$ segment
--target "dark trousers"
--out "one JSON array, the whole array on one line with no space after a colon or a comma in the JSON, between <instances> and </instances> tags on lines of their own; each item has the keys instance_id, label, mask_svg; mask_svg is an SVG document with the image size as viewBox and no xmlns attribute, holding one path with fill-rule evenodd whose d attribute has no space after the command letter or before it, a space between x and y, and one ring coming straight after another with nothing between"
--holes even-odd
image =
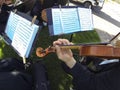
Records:
<instances>
[{"instance_id":1,"label":"dark trousers","mask_svg":"<svg viewBox=\"0 0 120 90\"><path fill-rule=\"evenodd\" d=\"M34 86L35 90L50 90L50 86L48 78L47 71L44 65L40 62L36 63L33 65L33 72L34 84L35 88Z\"/></svg>"},{"instance_id":2,"label":"dark trousers","mask_svg":"<svg viewBox=\"0 0 120 90\"><path fill-rule=\"evenodd\" d=\"M27 69L24 68L24 64L22 63L23 62L14 58L8 58L6 59L0 60L0 90L49 90L49 84L47 76L46 70L44 66L41 62L38 62L32 65L30 66L32 66L31 73L28 73Z\"/></svg>"}]
</instances>

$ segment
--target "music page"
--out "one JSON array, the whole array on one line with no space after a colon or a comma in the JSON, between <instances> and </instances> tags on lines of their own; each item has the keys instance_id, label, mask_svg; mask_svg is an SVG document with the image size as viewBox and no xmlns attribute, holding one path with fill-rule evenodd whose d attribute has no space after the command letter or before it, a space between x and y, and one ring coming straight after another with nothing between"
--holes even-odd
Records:
<instances>
[{"instance_id":1,"label":"music page","mask_svg":"<svg viewBox=\"0 0 120 90\"><path fill-rule=\"evenodd\" d=\"M78 13L76 8L60 8L62 9L58 8L54 8L53 7L52 12L53 25L54 35L55 35L67 33L72 33L73 32L80 31L80 24L78 16Z\"/></svg>"},{"instance_id":2,"label":"music page","mask_svg":"<svg viewBox=\"0 0 120 90\"><path fill-rule=\"evenodd\" d=\"M15 31L17 26L17 24L19 21L19 16L11 12L11 13L7 22L7 23L6 27L5 32L10 39L12 40L14 36Z\"/></svg>"},{"instance_id":3,"label":"music page","mask_svg":"<svg viewBox=\"0 0 120 90\"><path fill-rule=\"evenodd\" d=\"M20 55L20 56L24 57L28 57L29 54L33 43L35 37L37 32L38 32L39 26L38 26L34 24L31 26L31 21L28 20L18 15L13 13L12 11L11 13L10 20L9 20L10 22L8 26L10 28L7 28L8 36L10 36L12 40L12 44L11 44ZM13 19L14 17L14 21Z\"/></svg>"},{"instance_id":4,"label":"music page","mask_svg":"<svg viewBox=\"0 0 120 90\"><path fill-rule=\"evenodd\" d=\"M80 22L81 30L81 31L92 30L93 30L93 21L91 9L85 8L78 8L78 14Z\"/></svg>"}]
</instances>

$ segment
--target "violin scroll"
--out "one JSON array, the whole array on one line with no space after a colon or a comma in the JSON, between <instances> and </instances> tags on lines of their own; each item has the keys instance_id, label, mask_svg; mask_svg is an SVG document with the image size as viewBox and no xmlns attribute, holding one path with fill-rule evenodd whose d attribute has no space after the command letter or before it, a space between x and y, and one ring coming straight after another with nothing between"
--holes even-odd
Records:
<instances>
[{"instance_id":1,"label":"violin scroll","mask_svg":"<svg viewBox=\"0 0 120 90\"><path fill-rule=\"evenodd\" d=\"M50 46L44 50L43 48L39 47L36 49L36 55L39 57L43 57L52 52L55 52L55 48L54 47L50 47Z\"/></svg>"}]
</instances>

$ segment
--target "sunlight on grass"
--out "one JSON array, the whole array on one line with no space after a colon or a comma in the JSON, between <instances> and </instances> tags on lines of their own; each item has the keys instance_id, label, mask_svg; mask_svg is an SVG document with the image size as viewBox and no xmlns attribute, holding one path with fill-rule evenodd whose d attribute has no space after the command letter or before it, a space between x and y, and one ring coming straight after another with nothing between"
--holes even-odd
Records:
<instances>
[{"instance_id":1,"label":"sunlight on grass","mask_svg":"<svg viewBox=\"0 0 120 90\"><path fill-rule=\"evenodd\" d=\"M2 48L0 48L0 59L3 57Z\"/></svg>"},{"instance_id":2,"label":"sunlight on grass","mask_svg":"<svg viewBox=\"0 0 120 90\"><path fill-rule=\"evenodd\" d=\"M0 59L6 58L9 57L14 57L12 58L16 57L14 58L21 58L19 57L18 56L16 52L15 52L11 46L6 44L3 40L0 40Z\"/></svg>"},{"instance_id":3,"label":"sunlight on grass","mask_svg":"<svg viewBox=\"0 0 120 90\"><path fill-rule=\"evenodd\" d=\"M64 88L60 83L59 86L60 90L64 90Z\"/></svg>"},{"instance_id":4,"label":"sunlight on grass","mask_svg":"<svg viewBox=\"0 0 120 90\"><path fill-rule=\"evenodd\" d=\"M0 41L0 58L1 60L4 56L3 49L5 47L5 43L1 40Z\"/></svg>"},{"instance_id":5,"label":"sunlight on grass","mask_svg":"<svg viewBox=\"0 0 120 90\"><path fill-rule=\"evenodd\" d=\"M73 36L72 42L77 43L86 43L99 42L101 41L96 31L94 30L90 31L87 31L79 33L74 33Z\"/></svg>"}]
</instances>

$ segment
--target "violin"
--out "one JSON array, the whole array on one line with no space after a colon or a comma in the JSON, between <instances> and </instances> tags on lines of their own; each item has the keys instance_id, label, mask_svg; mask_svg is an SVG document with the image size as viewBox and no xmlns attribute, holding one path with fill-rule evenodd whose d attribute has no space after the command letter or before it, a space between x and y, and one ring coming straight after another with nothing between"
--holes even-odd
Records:
<instances>
[{"instance_id":1,"label":"violin","mask_svg":"<svg viewBox=\"0 0 120 90\"><path fill-rule=\"evenodd\" d=\"M72 49L76 49L79 50L79 55L82 56L94 56L103 58L112 59L114 59L112 58L116 59L120 58L120 48L118 47L109 46L105 45L60 45L60 48ZM50 46L44 50L43 48L39 47L38 47L36 51L36 55L39 57L43 57L50 53L55 52L55 47L54 46Z\"/></svg>"}]
</instances>

